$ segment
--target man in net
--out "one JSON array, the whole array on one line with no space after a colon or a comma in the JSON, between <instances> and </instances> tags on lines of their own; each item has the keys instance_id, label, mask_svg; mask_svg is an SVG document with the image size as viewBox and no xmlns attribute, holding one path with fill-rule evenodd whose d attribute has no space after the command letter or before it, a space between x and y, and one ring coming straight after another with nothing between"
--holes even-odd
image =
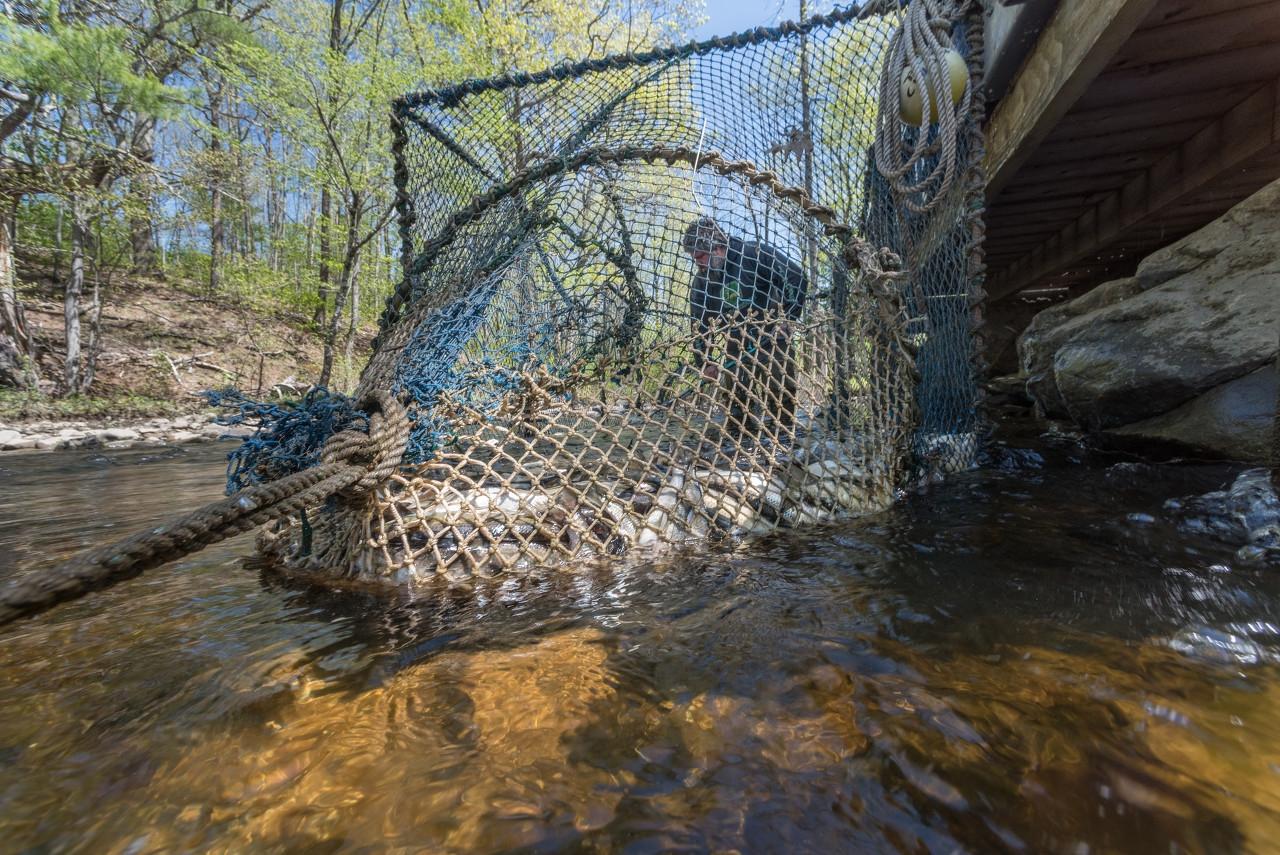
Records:
<instances>
[{"instance_id":1,"label":"man in net","mask_svg":"<svg viewBox=\"0 0 1280 855\"><path fill-rule=\"evenodd\" d=\"M739 437L759 435L764 415L772 416L781 431L789 430L795 418L797 384L791 325L800 318L809 285L800 266L774 247L727 235L711 217L702 217L686 227L681 246L697 266L690 293L690 311L695 334L695 365L707 379L724 381L729 397L728 430ZM708 358L718 328L723 328L723 360L717 364Z\"/></svg>"}]
</instances>

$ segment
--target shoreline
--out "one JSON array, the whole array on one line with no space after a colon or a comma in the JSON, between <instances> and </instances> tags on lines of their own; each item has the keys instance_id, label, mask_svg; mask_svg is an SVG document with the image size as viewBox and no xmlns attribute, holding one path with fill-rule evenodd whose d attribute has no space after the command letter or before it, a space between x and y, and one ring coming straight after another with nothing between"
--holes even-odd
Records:
<instances>
[{"instance_id":1,"label":"shoreline","mask_svg":"<svg viewBox=\"0 0 1280 855\"><path fill-rule=\"evenodd\" d=\"M252 433L251 428L214 424L215 413L198 413L171 417L157 417L120 422L114 424L82 420L45 420L17 423L0 422L0 453L92 449L124 449L141 446L167 446L211 442L226 438L240 439Z\"/></svg>"}]
</instances>

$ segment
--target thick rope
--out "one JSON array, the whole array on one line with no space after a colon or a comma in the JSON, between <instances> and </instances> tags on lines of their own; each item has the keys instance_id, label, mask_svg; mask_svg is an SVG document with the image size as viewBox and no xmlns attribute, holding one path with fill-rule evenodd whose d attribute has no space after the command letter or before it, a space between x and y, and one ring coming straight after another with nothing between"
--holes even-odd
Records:
<instances>
[{"instance_id":1,"label":"thick rope","mask_svg":"<svg viewBox=\"0 0 1280 855\"><path fill-rule=\"evenodd\" d=\"M559 80L574 79L587 74L618 70L754 45L780 41L785 38L804 35L817 30L885 14L893 10L896 0L871 0L862 4L854 3L824 15L813 16L801 22L788 21L775 27L758 27L752 30L680 45L653 48L649 50L563 63L537 72L513 72L495 77L469 80L443 88L403 96L395 102L399 108L412 109L431 104L445 108L456 106L469 96Z\"/></svg>"},{"instance_id":2,"label":"thick rope","mask_svg":"<svg viewBox=\"0 0 1280 855\"><path fill-rule=\"evenodd\" d=\"M936 207L946 195L958 171L958 152L959 116L968 115L974 86L966 85L961 103L952 106L947 52L951 49L950 29L960 10L947 0L913 0L906 8L901 26L890 39L882 71L875 151L876 167L889 183L900 205L913 213L925 213ZM902 80L908 74L918 83L922 102L922 124L908 153L899 111ZM940 157L926 176L913 177L922 161L940 152ZM937 116L937 133L930 133L929 119Z\"/></svg>"},{"instance_id":3,"label":"thick rope","mask_svg":"<svg viewBox=\"0 0 1280 855\"><path fill-rule=\"evenodd\" d=\"M229 497L105 547L89 552L51 571L26 575L0 592L0 625L38 614L58 605L135 577L145 571L193 553L209 545L303 511L336 494L352 500L366 496L378 485L386 482L396 470L407 446L411 423L403 405L388 393L379 393L362 402L361 408L371 412L368 433L341 431L326 441L321 464L270 483L251 486Z\"/></svg>"}]
</instances>

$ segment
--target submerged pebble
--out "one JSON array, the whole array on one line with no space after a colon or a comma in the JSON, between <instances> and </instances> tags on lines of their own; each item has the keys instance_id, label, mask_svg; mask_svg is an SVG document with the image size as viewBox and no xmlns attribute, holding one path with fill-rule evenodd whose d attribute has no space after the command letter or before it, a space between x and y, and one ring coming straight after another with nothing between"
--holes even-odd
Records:
<instances>
[{"instance_id":1,"label":"submerged pebble","mask_svg":"<svg viewBox=\"0 0 1280 855\"><path fill-rule=\"evenodd\" d=\"M1225 664L1257 665L1267 657L1264 649L1248 637L1206 626L1192 626L1179 631L1167 643L1170 648L1186 656L1203 661Z\"/></svg>"},{"instance_id":2,"label":"submerged pebble","mask_svg":"<svg viewBox=\"0 0 1280 855\"><path fill-rule=\"evenodd\" d=\"M1166 501L1164 507L1173 514L1182 530L1193 535L1208 537L1231 544L1243 544L1236 554L1237 560L1247 564L1280 563L1280 499L1275 490L1270 472L1265 469L1252 469L1241 473L1229 488L1179 500L1173 499Z\"/></svg>"}]
</instances>

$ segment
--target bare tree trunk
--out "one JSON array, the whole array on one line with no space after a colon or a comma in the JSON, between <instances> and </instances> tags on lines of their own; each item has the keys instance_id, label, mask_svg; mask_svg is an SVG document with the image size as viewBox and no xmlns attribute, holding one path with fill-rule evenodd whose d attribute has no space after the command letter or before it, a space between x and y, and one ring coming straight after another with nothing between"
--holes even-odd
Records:
<instances>
[{"instance_id":1,"label":"bare tree trunk","mask_svg":"<svg viewBox=\"0 0 1280 855\"><path fill-rule=\"evenodd\" d=\"M211 169L210 182L210 261L209 290L211 294L220 291L223 254L225 243L225 226L223 214L221 112L222 88L221 81L208 81L206 85L208 93L210 132L209 152Z\"/></svg>"},{"instance_id":2,"label":"bare tree trunk","mask_svg":"<svg viewBox=\"0 0 1280 855\"><path fill-rule=\"evenodd\" d=\"M78 391L81 395L87 393L93 382L96 374L96 364L101 344L101 313L102 309L101 292L101 277L102 263L101 252L102 242L99 222L95 242L95 251L92 299L89 311L89 333L87 347L87 354L83 362L83 369Z\"/></svg>"},{"instance_id":3,"label":"bare tree trunk","mask_svg":"<svg viewBox=\"0 0 1280 855\"><path fill-rule=\"evenodd\" d=\"M320 281L318 291L319 302L315 315L315 323L319 326L323 326L327 303L331 291L330 283L329 255L330 251L331 195L326 182L321 187L320 224L320 262L319 275ZM343 14L344 0L332 0L330 26L329 49L336 53L342 48ZM333 152L326 147L324 180L331 173L333 165ZM329 91L330 114L336 111L338 93ZM335 297L335 317L337 311Z\"/></svg>"},{"instance_id":4,"label":"bare tree trunk","mask_svg":"<svg viewBox=\"0 0 1280 855\"><path fill-rule=\"evenodd\" d=\"M80 390L82 376L81 353L80 304L83 292L84 276L85 217L80 197L73 194L70 201L72 221L71 244L71 269L64 293L65 354L63 388L64 394L74 394Z\"/></svg>"},{"instance_id":5,"label":"bare tree trunk","mask_svg":"<svg viewBox=\"0 0 1280 855\"><path fill-rule=\"evenodd\" d=\"M154 180L151 172L155 162L155 120L147 119L136 144L134 154L144 165L144 169L134 176L130 183L134 206L129 215L129 227L133 269L138 272L150 272L155 270L157 265L157 248L154 235Z\"/></svg>"},{"instance_id":6,"label":"bare tree trunk","mask_svg":"<svg viewBox=\"0 0 1280 855\"><path fill-rule=\"evenodd\" d=\"M314 264L315 226L315 210L312 204L312 198L309 192L305 195L306 208L307 212L304 251L305 266L309 268Z\"/></svg>"},{"instance_id":7,"label":"bare tree trunk","mask_svg":"<svg viewBox=\"0 0 1280 855\"><path fill-rule=\"evenodd\" d=\"M237 178L240 200L239 205L240 219L239 230L242 234L240 240L240 255L247 258L256 255L256 245L250 200L251 196L249 186L248 171L245 161L245 143L248 131L242 121L235 150L236 160Z\"/></svg>"},{"instance_id":8,"label":"bare tree trunk","mask_svg":"<svg viewBox=\"0 0 1280 855\"><path fill-rule=\"evenodd\" d=\"M348 315L348 323L344 347L345 360L349 366L352 358L354 342L357 330L359 318L360 294L360 279L361 257L357 256L353 268L351 279L351 288L350 309Z\"/></svg>"},{"instance_id":9,"label":"bare tree trunk","mask_svg":"<svg viewBox=\"0 0 1280 855\"><path fill-rule=\"evenodd\" d=\"M323 326L326 313L327 302L331 292L330 281L329 255L331 250L330 241L331 198L329 188L326 186L321 188L320 212L318 225L319 231L319 273L318 302L313 321L319 326Z\"/></svg>"},{"instance_id":10,"label":"bare tree trunk","mask_svg":"<svg viewBox=\"0 0 1280 855\"><path fill-rule=\"evenodd\" d=\"M35 389L38 378L33 338L27 325L16 291L16 275L13 252L13 239L16 223L17 200L0 194L0 385L31 389Z\"/></svg>"},{"instance_id":11,"label":"bare tree trunk","mask_svg":"<svg viewBox=\"0 0 1280 855\"><path fill-rule=\"evenodd\" d=\"M346 244L338 287L335 294L333 312L329 318L323 344L322 370L317 385L326 386L330 383L342 312L354 286L354 277L358 268L360 252L358 229L363 203L359 194L352 192L347 214Z\"/></svg>"},{"instance_id":12,"label":"bare tree trunk","mask_svg":"<svg viewBox=\"0 0 1280 855\"><path fill-rule=\"evenodd\" d=\"M341 269L339 287L336 292L333 311L328 320L323 343L322 370L316 385L327 387L331 381L337 335L343 308L350 284L348 278L354 266L350 259L344 259L344 263Z\"/></svg>"},{"instance_id":13,"label":"bare tree trunk","mask_svg":"<svg viewBox=\"0 0 1280 855\"><path fill-rule=\"evenodd\" d=\"M281 266L281 250L282 195L280 191L280 178L275 166L271 142L271 133L264 134L265 166L267 171L266 224L267 259L269 268L273 273L279 273Z\"/></svg>"},{"instance_id":14,"label":"bare tree trunk","mask_svg":"<svg viewBox=\"0 0 1280 855\"><path fill-rule=\"evenodd\" d=\"M64 201L58 197L55 222L53 276L55 282L62 278L62 263L64 218Z\"/></svg>"}]
</instances>

